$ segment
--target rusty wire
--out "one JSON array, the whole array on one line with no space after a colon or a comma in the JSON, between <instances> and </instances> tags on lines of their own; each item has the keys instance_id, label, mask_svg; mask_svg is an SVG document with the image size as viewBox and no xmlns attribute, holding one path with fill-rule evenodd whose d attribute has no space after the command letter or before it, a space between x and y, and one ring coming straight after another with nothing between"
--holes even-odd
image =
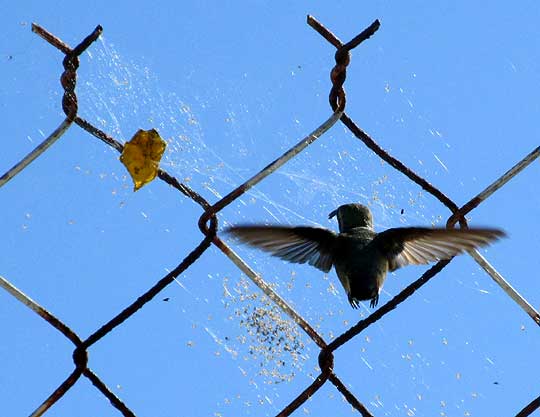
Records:
<instances>
[{"instance_id":1,"label":"rusty wire","mask_svg":"<svg viewBox=\"0 0 540 417\"><path fill-rule=\"evenodd\" d=\"M76 345L73 356L75 369L66 379L31 415L36 417L42 415L69 390L82 375L88 378L97 389L125 416L131 416L135 415L106 385L88 366L88 348L98 341L131 316L151 300L164 288L196 261L210 245L217 230L217 216L211 215L209 231L199 245L194 248L183 260L180 264L127 307L83 341L66 325L54 316L38 305L2 277L0 284L18 299L63 333ZM34 24L32 30L67 55L63 62L66 70L61 77L61 83L64 90L63 109L70 124L74 122L119 151L123 148L119 142L93 126L77 115L78 108L75 90L76 71L78 67L78 56L98 37L102 30L99 26L86 38L76 48L72 49L62 41L39 26ZM158 177L168 183L199 204L206 211L210 206L202 197L172 176L160 170Z\"/></svg>"},{"instance_id":2,"label":"rusty wire","mask_svg":"<svg viewBox=\"0 0 540 417\"><path fill-rule=\"evenodd\" d=\"M461 227L467 227L465 215L484 201L534 160L540 156L540 147L536 149L487 188L460 208L444 193L387 152L365 132L345 113L346 97L343 86L346 79L346 70L351 58L350 51L375 34L380 25L378 19L350 41L344 44L312 16L308 16L307 23L337 49L335 56L336 64L331 72L332 85L329 100L333 112L327 121L274 161L227 195L212 205L194 190L160 168L158 177L199 205L203 211L198 223L204 238L175 268L134 301L83 341L65 324L0 276L0 285L59 331L75 345L73 356L75 368L58 387L31 415L40 417L71 388L83 374L124 416L136 416L106 385L88 366L88 348L100 340L133 315L190 266L213 244L217 247L269 297L286 314L299 325L320 348L319 361L320 375L280 412L278 416L289 416L320 389L329 380L349 403L354 408L364 417L374 416L343 383L334 372L334 351L390 312L438 274L451 260L441 261L430 268L419 278L366 318L361 320L328 344L301 315L296 312L241 258L218 236L217 213L318 139L339 120L360 140L379 157L441 202L451 213L446 227L453 227L458 221ZM75 90L79 57L98 37L103 30L100 25L76 47L72 49L64 42L34 23L32 30L64 54L64 72L61 77L61 84L64 90L62 105L66 117L60 126L37 148L0 178L0 187L22 170L53 143L74 123L121 153L124 145L79 116L77 98ZM472 256L496 281L539 325L539 313L477 252L470 252ZM540 408L540 396L522 409L516 416L525 417Z\"/></svg>"}]
</instances>

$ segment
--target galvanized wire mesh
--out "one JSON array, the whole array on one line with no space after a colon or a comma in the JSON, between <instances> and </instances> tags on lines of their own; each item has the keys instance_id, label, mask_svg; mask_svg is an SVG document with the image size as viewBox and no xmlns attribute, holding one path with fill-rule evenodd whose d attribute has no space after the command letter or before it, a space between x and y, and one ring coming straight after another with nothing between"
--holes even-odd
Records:
<instances>
[{"instance_id":1,"label":"galvanized wire mesh","mask_svg":"<svg viewBox=\"0 0 540 417\"><path fill-rule=\"evenodd\" d=\"M451 260L440 261L388 302L329 343L315 330L310 323L290 306L258 274L218 236L217 213L227 206L314 142L339 120L360 140L379 157L430 194L450 210L447 227L452 228L457 222L462 227L467 227L465 216L540 156L540 147L535 149L461 208L441 191L384 150L345 113L346 97L343 85L346 79L346 70L350 60L350 51L373 35L380 26L377 20L349 42L344 44L313 17L308 16L308 24L337 49L335 56L336 64L331 73L332 86L329 98L333 112L325 122L294 146L247 181L213 204L209 202L194 190L165 171L160 169L158 177L201 206L203 212L199 220L199 227L203 235L200 243L169 273L158 281L130 305L104 324L87 338L83 340L68 326L11 284L6 278L0 276L0 286L39 315L74 344L73 357L75 368L60 386L32 412L32 416L41 416L69 390L83 375L125 416L136 415L126 404L121 401L91 369L88 362L88 352L91 346L108 335L111 331L128 319L186 270L213 244L217 247L314 341L320 349L319 358L320 375L277 415L284 416L290 415L320 388L329 381L362 416L373 415L345 385L334 371L334 352L398 306L449 264ZM73 49L40 26L34 24L31 30L65 54L61 83L64 90L62 105L66 118L54 132L28 155L0 178L0 187L9 181L42 153L68 129L75 124L121 153L123 144L78 116L78 104L75 90L79 57L101 34L102 29L99 25L92 33ZM477 250L469 254L535 322L540 326L540 315L501 275ZM523 407L517 416L528 416L540 408L540 396Z\"/></svg>"}]
</instances>

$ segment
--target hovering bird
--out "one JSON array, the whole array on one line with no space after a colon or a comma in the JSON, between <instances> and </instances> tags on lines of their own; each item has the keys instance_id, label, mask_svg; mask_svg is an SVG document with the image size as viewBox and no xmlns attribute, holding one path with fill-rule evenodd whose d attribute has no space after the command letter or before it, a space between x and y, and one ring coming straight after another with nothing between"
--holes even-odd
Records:
<instances>
[{"instance_id":1,"label":"hovering bird","mask_svg":"<svg viewBox=\"0 0 540 417\"><path fill-rule=\"evenodd\" d=\"M325 272L329 272L333 266L353 308L358 308L359 301L371 300L370 306L375 308L387 273L409 264L427 264L431 262L448 259L463 252L484 246L506 235L503 230L492 228L452 229L438 228L410 227L392 228L379 233L374 232L372 214L369 208L361 204L353 203L343 205L329 214L329 218L338 217L339 233L323 228L300 226L296 227L255 225L240 225L227 228L226 232L238 237L240 241L268 252L287 261L297 263L307 263Z\"/></svg>"}]
</instances>

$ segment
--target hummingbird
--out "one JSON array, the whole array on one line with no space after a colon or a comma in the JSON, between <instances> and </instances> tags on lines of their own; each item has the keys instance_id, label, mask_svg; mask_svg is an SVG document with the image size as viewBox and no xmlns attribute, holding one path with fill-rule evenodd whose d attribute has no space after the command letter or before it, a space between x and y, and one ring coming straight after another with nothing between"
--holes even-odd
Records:
<instances>
[{"instance_id":1,"label":"hummingbird","mask_svg":"<svg viewBox=\"0 0 540 417\"><path fill-rule=\"evenodd\" d=\"M444 228L406 227L391 228L378 233L374 230L372 213L367 206L356 203L342 205L329 214L329 219L337 217L339 233L325 228L302 226L292 227L275 225L240 225L227 228L225 232L234 235L242 242L260 249L287 261L300 264L307 263L328 274L333 266L353 308L358 308L360 301L369 300L372 308L377 305L380 291L388 273L408 265L416 265L449 259L466 251L485 246L506 235L504 231L494 228L448 229Z\"/></svg>"}]
</instances>

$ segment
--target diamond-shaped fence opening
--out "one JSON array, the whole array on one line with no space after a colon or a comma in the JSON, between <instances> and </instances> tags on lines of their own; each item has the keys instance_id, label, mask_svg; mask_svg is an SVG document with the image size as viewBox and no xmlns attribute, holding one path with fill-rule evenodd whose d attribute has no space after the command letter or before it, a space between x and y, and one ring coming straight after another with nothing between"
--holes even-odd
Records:
<instances>
[{"instance_id":1,"label":"diamond-shaped fence opening","mask_svg":"<svg viewBox=\"0 0 540 417\"><path fill-rule=\"evenodd\" d=\"M320 371L309 385L279 412L280 416L290 415L297 410L325 384L332 384L351 406L363 416L371 416L376 414L359 392L349 387L334 370L335 359L334 352L396 308L448 265L452 260L438 262L388 302L329 342L321 334L315 325L301 315L278 294L273 286L267 283L252 266L231 249L219 235L218 214L224 209L320 138L339 121L372 152L447 207L450 212L446 227L453 228L458 222L461 227L467 227L466 215L476 208L523 170L540 155L540 147L534 150L466 203L460 207L444 193L383 149L346 114L346 97L343 87L350 58L350 51L375 34L379 27L379 22L375 21L355 38L345 44L312 17L308 15L308 24L337 50L335 56L336 64L331 73L332 86L329 98L332 112L326 121L277 159L271 162L247 181L213 204L188 185L161 169L157 172L159 178L199 205L203 211L198 223L202 235L200 241L174 268L128 306L83 340L77 333L13 285L5 277L0 277L1 286L66 337L73 345L74 369L57 388L30 415L41 416L84 376L125 416L134 416L134 412L108 388L104 381L92 369L88 354L95 343L106 338L117 327L123 324L192 265L213 245L256 285L265 296L267 308L258 315L256 309L245 326L264 328L266 320L276 321L280 311L288 316L320 349L318 361ZM74 124L118 151L122 151L123 145L112 137L78 115L78 102L75 90L79 57L100 35L103 29L99 26L75 48L70 47L40 26L33 25L34 32L65 54L61 82L65 92L61 103L66 117L42 144L0 178L0 187L11 180L66 132ZM515 303L540 326L540 315L477 250L468 253ZM540 408L540 396L525 405L516 404L516 409L522 408L517 416L527 416ZM272 339L271 343L280 343Z\"/></svg>"}]
</instances>

